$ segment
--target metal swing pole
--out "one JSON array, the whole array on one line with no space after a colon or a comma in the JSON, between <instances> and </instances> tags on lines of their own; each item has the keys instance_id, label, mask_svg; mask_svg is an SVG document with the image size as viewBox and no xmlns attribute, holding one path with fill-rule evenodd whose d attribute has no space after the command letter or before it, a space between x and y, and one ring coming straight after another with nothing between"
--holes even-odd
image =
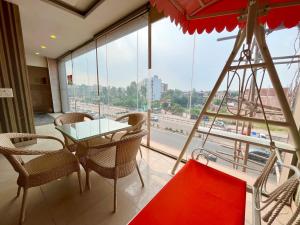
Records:
<instances>
[{"instance_id":1,"label":"metal swing pole","mask_svg":"<svg viewBox=\"0 0 300 225\"><path fill-rule=\"evenodd\" d=\"M277 72L271 57L268 47L266 43L263 27L257 25L254 31L254 32L257 42L259 48L262 56L266 65L266 68L269 74L270 79L276 94L283 113L287 123L296 148L296 154L299 160L300 158L300 138L298 130L291 110L283 89Z\"/></svg>"},{"instance_id":2,"label":"metal swing pole","mask_svg":"<svg viewBox=\"0 0 300 225\"><path fill-rule=\"evenodd\" d=\"M174 175L178 166L186 151L194 135L200 124L202 118L204 114L207 110L214 97L223 81L228 71L228 70L236 56L245 39L246 35L246 31L247 30L243 29L239 31L237 38L232 51L220 75L205 104L201 112L200 113L198 118L194 125L186 142L174 166L171 172Z\"/></svg>"}]
</instances>

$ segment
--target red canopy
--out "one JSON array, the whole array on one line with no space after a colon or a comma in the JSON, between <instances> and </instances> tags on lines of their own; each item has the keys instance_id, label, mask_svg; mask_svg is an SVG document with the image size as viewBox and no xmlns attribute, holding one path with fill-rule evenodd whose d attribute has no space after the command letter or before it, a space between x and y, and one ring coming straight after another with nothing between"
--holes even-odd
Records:
<instances>
[{"instance_id":1,"label":"red canopy","mask_svg":"<svg viewBox=\"0 0 300 225\"><path fill-rule=\"evenodd\" d=\"M150 0L152 6L156 7L159 12L163 12L166 16L170 16L171 20L178 24L178 23L182 26L184 34L188 31L192 35L196 29L199 34L205 30L208 34L214 29L218 32L223 31L225 27L227 31L231 31L238 26L243 27L246 23L248 4L249 0ZM299 24L300 18L300 0L258 0L259 12L258 22L261 24L267 24L269 28L273 29L281 25L285 26L286 28L290 28Z\"/></svg>"}]
</instances>

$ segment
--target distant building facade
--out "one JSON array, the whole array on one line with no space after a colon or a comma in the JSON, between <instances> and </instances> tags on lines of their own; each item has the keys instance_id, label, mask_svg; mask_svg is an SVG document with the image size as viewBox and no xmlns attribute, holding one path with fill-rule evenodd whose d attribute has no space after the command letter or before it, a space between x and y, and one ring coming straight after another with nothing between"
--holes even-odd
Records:
<instances>
[{"instance_id":1,"label":"distant building facade","mask_svg":"<svg viewBox=\"0 0 300 225\"><path fill-rule=\"evenodd\" d=\"M157 101L161 100L162 94L168 90L168 85L167 83L163 83L161 79L156 75L154 75L151 79L150 86L147 78L140 82L141 87L142 86L146 86L148 90L149 88L150 90L151 91L147 92L147 98L148 98L150 94L152 96L150 97L152 101Z\"/></svg>"},{"instance_id":2,"label":"distant building facade","mask_svg":"<svg viewBox=\"0 0 300 225\"><path fill-rule=\"evenodd\" d=\"M281 109L280 104L276 95L275 89L273 88L261 88L260 93L261 98L263 105L270 106L274 108L276 108ZM289 100L288 91L290 90L287 88L283 88L284 93L287 99ZM245 97L247 100L249 93L249 89L247 89L245 93Z\"/></svg>"},{"instance_id":3,"label":"distant building facade","mask_svg":"<svg viewBox=\"0 0 300 225\"><path fill-rule=\"evenodd\" d=\"M154 101L159 100L161 99L162 89L162 82L160 78L156 75L154 75L151 80L152 97L153 102Z\"/></svg>"},{"instance_id":4,"label":"distant building facade","mask_svg":"<svg viewBox=\"0 0 300 225\"><path fill-rule=\"evenodd\" d=\"M163 93L167 91L168 89L168 84L166 83L161 83L161 92Z\"/></svg>"}]
</instances>

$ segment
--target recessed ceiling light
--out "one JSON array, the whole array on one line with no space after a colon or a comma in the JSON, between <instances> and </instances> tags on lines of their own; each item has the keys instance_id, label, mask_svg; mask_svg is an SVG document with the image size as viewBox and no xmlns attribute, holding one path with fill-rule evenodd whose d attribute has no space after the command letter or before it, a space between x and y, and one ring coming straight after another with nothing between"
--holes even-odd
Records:
<instances>
[{"instance_id":1,"label":"recessed ceiling light","mask_svg":"<svg viewBox=\"0 0 300 225\"><path fill-rule=\"evenodd\" d=\"M56 35L52 34L53 35L50 35L51 40L52 39L56 39L57 38Z\"/></svg>"},{"instance_id":2,"label":"recessed ceiling light","mask_svg":"<svg viewBox=\"0 0 300 225\"><path fill-rule=\"evenodd\" d=\"M35 55L39 55L40 53L39 52L35 52Z\"/></svg>"},{"instance_id":3,"label":"recessed ceiling light","mask_svg":"<svg viewBox=\"0 0 300 225\"><path fill-rule=\"evenodd\" d=\"M44 49L48 48L44 45L39 46L43 49Z\"/></svg>"}]
</instances>

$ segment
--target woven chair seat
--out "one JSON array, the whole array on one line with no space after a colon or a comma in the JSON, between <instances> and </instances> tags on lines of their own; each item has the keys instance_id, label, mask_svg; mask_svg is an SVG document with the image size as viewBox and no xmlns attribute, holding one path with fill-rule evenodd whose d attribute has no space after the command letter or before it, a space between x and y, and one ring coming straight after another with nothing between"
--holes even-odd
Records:
<instances>
[{"instance_id":1,"label":"woven chair seat","mask_svg":"<svg viewBox=\"0 0 300 225\"><path fill-rule=\"evenodd\" d=\"M88 168L89 168L101 174L102 174L102 176L109 178L113 178L114 176L115 159L116 149L115 147L111 148L107 148L100 151L96 149L91 149L89 150L94 152L94 153L92 156L90 156L87 162ZM95 153L97 150L98 152L99 153Z\"/></svg>"},{"instance_id":2,"label":"woven chair seat","mask_svg":"<svg viewBox=\"0 0 300 225\"><path fill-rule=\"evenodd\" d=\"M72 153L66 150L61 150L63 151L51 154L42 155L31 160L24 164L24 167L29 175L27 183L31 186L38 186L47 183L52 180L57 179L61 177L71 173L78 170L78 162L76 158ZM17 183L22 186L24 181L20 176Z\"/></svg>"},{"instance_id":3,"label":"woven chair seat","mask_svg":"<svg viewBox=\"0 0 300 225\"><path fill-rule=\"evenodd\" d=\"M66 165L72 163L76 163L76 160L73 155L70 154L70 152L62 150L61 152L53 154L48 154L37 157L33 159L26 163L25 164L24 166L29 174L29 175L33 175L43 173L52 169L54 169L63 165Z\"/></svg>"},{"instance_id":4,"label":"woven chair seat","mask_svg":"<svg viewBox=\"0 0 300 225\"><path fill-rule=\"evenodd\" d=\"M116 212L117 200L117 180L130 174L136 169L141 181L143 187L144 185L143 180L136 161L136 155L140 146L142 138L147 134L147 131L141 130L126 134L126 136L120 140L111 142L107 144L100 146L96 146L93 148L89 148L90 152L93 152L93 155L88 155L86 163L86 184L89 190L90 188L90 183L89 179L90 175L90 171L94 171L101 176L110 179L114 179L114 212Z\"/></svg>"},{"instance_id":5,"label":"woven chair seat","mask_svg":"<svg viewBox=\"0 0 300 225\"><path fill-rule=\"evenodd\" d=\"M105 144L110 143L110 141L109 139L101 138L95 138L91 140L89 140L88 145L88 147L86 143L79 144L75 144L71 145L71 148L75 149L76 155L80 162L83 167L87 167L86 166L87 157L90 157L98 153L100 151L96 149L93 149L93 146L100 146Z\"/></svg>"},{"instance_id":6,"label":"woven chair seat","mask_svg":"<svg viewBox=\"0 0 300 225\"><path fill-rule=\"evenodd\" d=\"M107 148L103 150L100 151L96 149L93 151L98 151L98 153L94 153L94 155L89 158L93 163L97 164L97 166L100 166L104 168L114 168L115 166L115 160L116 148L114 147L110 148ZM92 148L91 150L93 150Z\"/></svg>"},{"instance_id":7,"label":"woven chair seat","mask_svg":"<svg viewBox=\"0 0 300 225\"><path fill-rule=\"evenodd\" d=\"M71 174L71 173L75 172L77 173L80 191L82 193L80 166L77 157L66 148L64 143L58 138L51 136L35 134L21 133L0 133L0 153L7 159L18 174L17 182L18 186L17 197L20 195L21 189L23 189L23 193L20 216L19 220L19 224L23 223L25 219L27 193L29 188L39 186ZM15 147L12 141L14 139L20 139L18 138L53 140L61 144L61 148L56 150L36 149L20 149ZM26 162L22 161L21 155L35 155L37 157Z\"/></svg>"},{"instance_id":8,"label":"woven chair seat","mask_svg":"<svg viewBox=\"0 0 300 225\"><path fill-rule=\"evenodd\" d=\"M98 173L107 178L114 178L115 172L115 165L116 149L117 148L113 147L112 148L108 148L100 151L98 149L98 153L94 153L93 155L89 157L88 162L88 167ZM135 162L119 166L118 175L119 178L126 176L132 172L135 168ZM94 152L97 151L95 148Z\"/></svg>"}]
</instances>

